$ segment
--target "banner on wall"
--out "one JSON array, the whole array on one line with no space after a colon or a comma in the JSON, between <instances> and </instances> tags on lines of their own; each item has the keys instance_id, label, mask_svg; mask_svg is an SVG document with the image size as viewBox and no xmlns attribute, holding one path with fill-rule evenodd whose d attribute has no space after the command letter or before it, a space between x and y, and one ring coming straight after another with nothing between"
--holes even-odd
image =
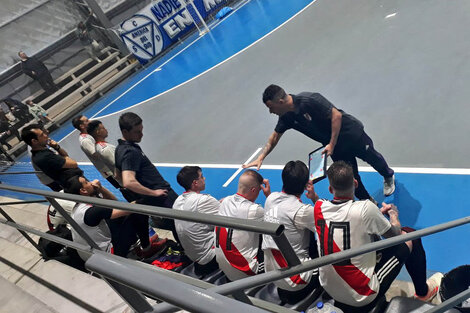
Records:
<instances>
[{"instance_id":1,"label":"banner on wall","mask_svg":"<svg viewBox=\"0 0 470 313\"><path fill-rule=\"evenodd\" d=\"M130 18L122 22L120 26L120 36L131 52L140 60L147 61L153 58L195 27L194 21L199 21L199 18L194 9L198 10L200 16L204 19L216 10L221 8L228 0L158 0L153 2L134 15ZM190 3L194 3L194 8Z\"/></svg>"}]
</instances>

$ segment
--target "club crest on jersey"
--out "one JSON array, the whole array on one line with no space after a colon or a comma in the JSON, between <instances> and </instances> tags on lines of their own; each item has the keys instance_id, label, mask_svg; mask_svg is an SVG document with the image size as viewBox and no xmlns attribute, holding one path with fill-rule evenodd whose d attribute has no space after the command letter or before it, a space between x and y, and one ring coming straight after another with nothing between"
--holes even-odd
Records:
<instances>
[{"instance_id":1,"label":"club crest on jersey","mask_svg":"<svg viewBox=\"0 0 470 313\"><path fill-rule=\"evenodd\" d=\"M306 113L302 116L306 117L304 118L308 120L308 121L312 121L312 120L311 116L307 113Z\"/></svg>"}]
</instances>

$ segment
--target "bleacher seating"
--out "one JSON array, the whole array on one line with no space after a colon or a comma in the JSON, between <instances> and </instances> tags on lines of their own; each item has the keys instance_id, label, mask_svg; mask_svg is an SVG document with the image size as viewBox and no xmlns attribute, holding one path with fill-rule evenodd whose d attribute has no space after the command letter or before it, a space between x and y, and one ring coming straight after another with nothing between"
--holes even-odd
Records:
<instances>
[{"instance_id":1,"label":"bleacher seating","mask_svg":"<svg viewBox=\"0 0 470 313\"><path fill-rule=\"evenodd\" d=\"M51 131L67 121L94 101L131 74L139 67L139 63L134 61L132 55L121 56L119 52L109 47L105 47L98 56L101 62L88 58L61 76L54 80L55 84L61 89L50 95L41 89L22 101L30 100L44 108L47 112L53 123L46 123L45 128ZM26 145L11 135L8 142L14 147L8 151L9 156L13 157L18 156L26 150ZM27 125L36 122L33 120L21 125L12 125L20 130Z\"/></svg>"}]
</instances>

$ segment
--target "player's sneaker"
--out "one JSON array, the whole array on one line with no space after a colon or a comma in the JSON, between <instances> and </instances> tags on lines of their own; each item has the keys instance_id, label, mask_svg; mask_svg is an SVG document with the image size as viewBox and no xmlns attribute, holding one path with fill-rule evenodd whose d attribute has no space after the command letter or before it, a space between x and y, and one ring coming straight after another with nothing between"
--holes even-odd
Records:
<instances>
[{"instance_id":1,"label":"player's sneaker","mask_svg":"<svg viewBox=\"0 0 470 313\"><path fill-rule=\"evenodd\" d=\"M428 293L424 296L419 296L415 295L415 298L420 300L422 301L429 302L435 297L439 290L440 285L443 277L443 273L437 272L427 279L426 284L427 282L428 288Z\"/></svg>"},{"instance_id":2,"label":"player's sneaker","mask_svg":"<svg viewBox=\"0 0 470 313\"><path fill-rule=\"evenodd\" d=\"M393 174L392 176L384 179L384 183L383 192L385 196L390 196L395 190L395 179Z\"/></svg>"},{"instance_id":3,"label":"player's sneaker","mask_svg":"<svg viewBox=\"0 0 470 313\"><path fill-rule=\"evenodd\" d=\"M154 255L164 248L165 245L167 241L167 239L165 239L161 240L152 242L148 248L144 249L141 248L136 251L136 255L139 257L144 258L148 258Z\"/></svg>"}]
</instances>

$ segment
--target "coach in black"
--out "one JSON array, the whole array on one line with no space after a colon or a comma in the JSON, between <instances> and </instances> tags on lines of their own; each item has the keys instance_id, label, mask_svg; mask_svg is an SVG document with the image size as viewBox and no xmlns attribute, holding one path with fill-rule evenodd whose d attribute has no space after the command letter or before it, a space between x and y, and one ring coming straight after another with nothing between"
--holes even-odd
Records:
<instances>
[{"instance_id":1,"label":"coach in black","mask_svg":"<svg viewBox=\"0 0 470 313\"><path fill-rule=\"evenodd\" d=\"M83 171L78 166L77 162L68 156L68 153L56 142L48 137L47 131L45 131L39 124L31 124L22 129L21 134L22 140L31 147L32 161L43 173L58 183L64 188L66 188L68 179L76 175L83 176ZM49 148L54 149L57 153L52 152Z\"/></svg>"},{"instance_id":2,"label":"coach in black","mask_svg":"<svg viewBox=\"0 0 470 313\"><path fill-rule=\"evenodd\" d=\"M384 195L389 196L395 191L394 171L389 167L381 154L375 150L371 138L365 133L363 124L356 118L338 109L319 93L304 92L297 95L289 95L280 87L276 85L269 85L263 93L263 101L268 108L270 112L279 116L278 122L263 151L255 161L244 166L248 167L255 166L259 169L266 156L274 149L284 132L292 128L321 143L325 146L324 152L335 161L342 160L348 162L353 168L355 178L359 183L354 195L359 199L367 199L371 198L361 181L358 171L356 156L368 163L384 177Z\"/></svg>"},{"instance_id":3,"label":"coach in black","mask_svg":"<svg viewBox=\"0 0 470 313\"><path fill-rule=\"evenodd\" d=\"M115 165L117 170L121 173L122 177L123 186L134 193L137 199L136 203L163 207L172 208L174 202L178 196L152 163L144 153L138 143L142 140L143 134L143 123L141 118L136 113L128 112L121 115L119 119L119 125L123 138L118 140L118 145L115 151ZM159 228L171 229L176 240L178 238L175 230L174 221L167 219L159 220L152 218Z\"/></svg>"}]
</instances>

